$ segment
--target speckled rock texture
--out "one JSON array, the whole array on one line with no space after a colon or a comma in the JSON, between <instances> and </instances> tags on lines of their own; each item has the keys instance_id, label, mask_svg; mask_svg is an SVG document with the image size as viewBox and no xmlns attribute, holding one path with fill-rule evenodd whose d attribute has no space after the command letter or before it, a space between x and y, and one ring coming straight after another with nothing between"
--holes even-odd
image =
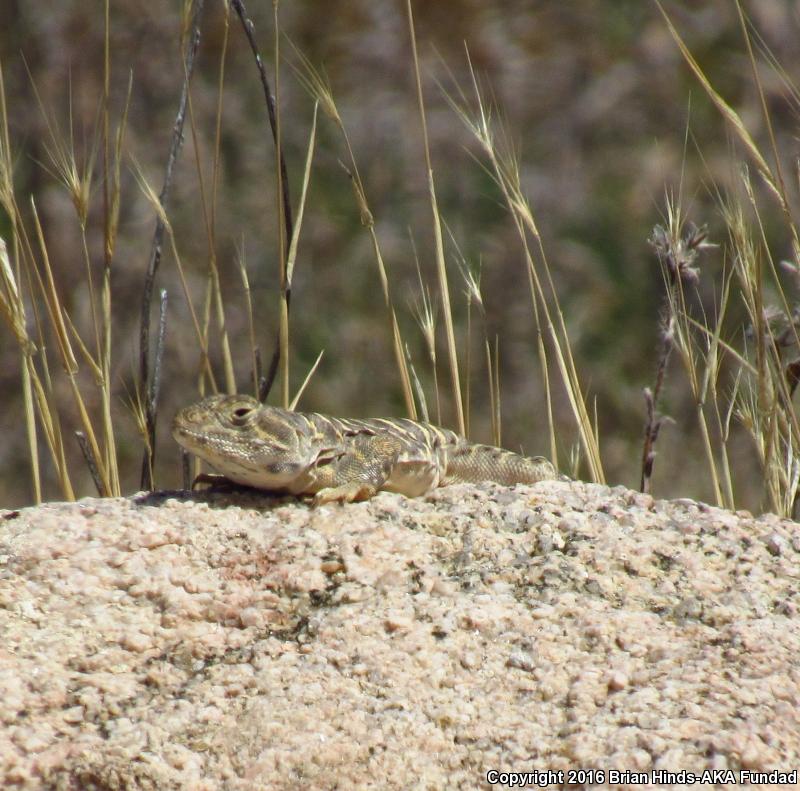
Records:
<instances>
[{"instance_id":1,"label":"speckled rock texture","mask_svg":"<svg viewBox=\"0 0 800 791\"><path fill-rule=\"evenodd\" d=\"M458 485L417 500L385 493L366 503L312 509L302 502L247 492L177 493L51 505L0 514L0 787L27 789L488 789L487 772L546 770L794 770L800 760L800 525L774 516L735 514L689 501L658 501L631 491L578 483L544 482L534 486Z\"/></svg>"}]
</instances>

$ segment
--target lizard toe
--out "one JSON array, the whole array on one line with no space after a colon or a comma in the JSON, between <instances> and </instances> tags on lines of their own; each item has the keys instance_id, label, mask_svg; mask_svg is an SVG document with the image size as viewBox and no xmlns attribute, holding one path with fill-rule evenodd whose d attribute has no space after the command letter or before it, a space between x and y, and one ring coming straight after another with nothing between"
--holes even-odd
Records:
<instances>
[{"instance_id":1,"label":"lizard toe","mask_svg":"<svg viewBox=\"0 0 800 791\"><path fill-rule=\"evenodd\" d=\"M375 488L371 485L356 481L352 481L336 487L331 487L323 489L316 493L311 504L315 507L326 503L335 502L346 503L368 499L373 496L376 492Z\"/></svg>"}]
</instances>

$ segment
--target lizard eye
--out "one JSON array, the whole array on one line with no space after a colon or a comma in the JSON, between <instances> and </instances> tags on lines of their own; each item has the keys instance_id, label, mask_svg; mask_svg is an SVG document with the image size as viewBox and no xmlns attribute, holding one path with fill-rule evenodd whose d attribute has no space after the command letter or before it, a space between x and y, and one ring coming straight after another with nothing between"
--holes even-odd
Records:
<instances>
[{"instance_id":1,"label":"lizard eye","mask_svg":"<svg viewBox=\"0 0 800 791\"><path fill-rule=\"evenodd\" d=\"M254 410L250 407L240 407L232 411L232 422L236 425L244 425Z\"/></svg>"}]
</instances>

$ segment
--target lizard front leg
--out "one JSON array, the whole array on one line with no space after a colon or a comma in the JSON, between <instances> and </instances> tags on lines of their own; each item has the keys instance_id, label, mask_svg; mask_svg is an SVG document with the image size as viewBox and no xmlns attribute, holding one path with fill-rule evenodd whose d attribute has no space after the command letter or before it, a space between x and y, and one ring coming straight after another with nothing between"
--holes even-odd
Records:
<instances>
[{"instance_id":1,"label":"lizard front leg","mask_svg":"<svg viewBox=\"0 0 800 791\"><path fill-rule=\"evenodd\" d=\"M378 492L390 476L396 462L397 452L393 449L387 453L387 448L376 447L376 443L365 437L356 442L348 452L330 463L317 468L316 473L318 489L313 499L314 506L332 502L351 502L369 499ZM382 453L375 452L382 449Z\"/></svg>"},{"instance_id":2,"label":"lizard front leg","mask_svg":"<svg viewBox=\"0 0 800 791\"><path fill-rule=\"evenodd\" d=\"M363 482L355 480L335 487L328 487L317 492L312 499L312 504L314 507L332 502L346 503L367 500L376 494L379 488L367 482Z\"/></svg>"}]
</instances>

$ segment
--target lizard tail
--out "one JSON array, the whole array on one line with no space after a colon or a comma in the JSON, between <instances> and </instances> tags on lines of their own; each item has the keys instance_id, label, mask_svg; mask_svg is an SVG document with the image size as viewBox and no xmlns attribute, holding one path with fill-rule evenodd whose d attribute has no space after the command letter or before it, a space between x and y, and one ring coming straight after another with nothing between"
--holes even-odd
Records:
<instances>
[{"instance_id":1,"label":"lizard tail","mask_svg":"<svg viewBox=\"0 0 800 791\"><path fill-rule=\"evenodd\" d=\"M552 463L542 456L532 457L525 457L507 450L491 446L478 444L470 444L455 449L448 460L445 483L493 481L505 485L520 483L535 483L542 480L552 480L567 479L556 470Z\"/></svg>"}]
</instances>

